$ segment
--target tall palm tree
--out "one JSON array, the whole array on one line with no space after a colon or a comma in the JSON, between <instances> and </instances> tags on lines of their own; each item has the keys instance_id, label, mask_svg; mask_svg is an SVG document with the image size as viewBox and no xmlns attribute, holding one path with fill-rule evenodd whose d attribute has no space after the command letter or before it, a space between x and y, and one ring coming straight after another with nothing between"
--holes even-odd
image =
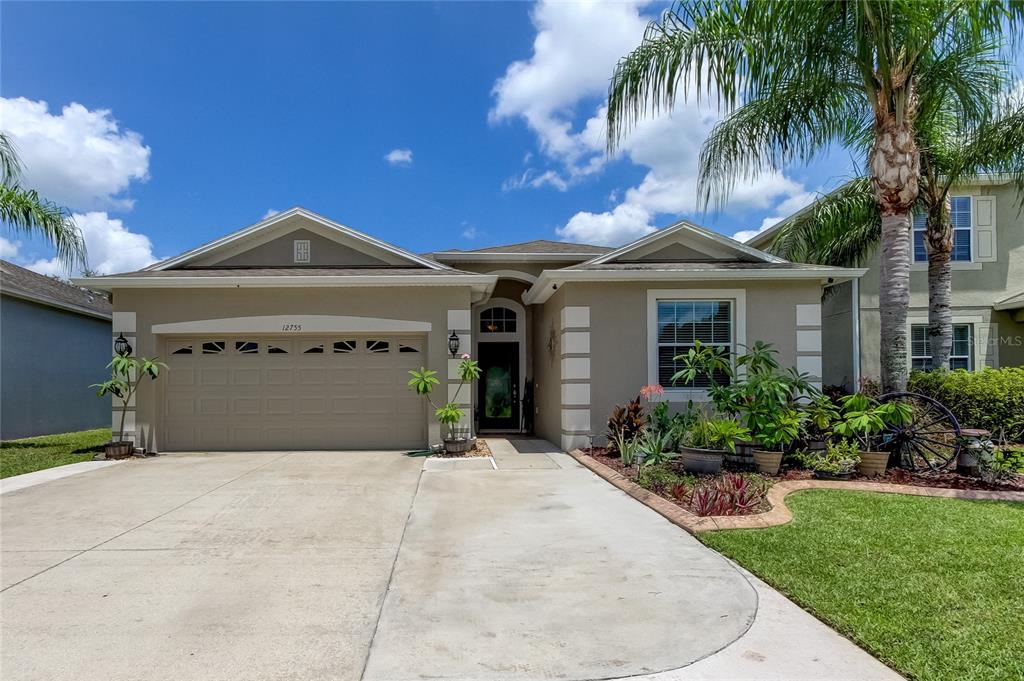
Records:
<instances>
[{"instance_id":1,"label":"tall palm tree","mask_svg":"<svg viewBox=\"0 0 1024 681\"><path fill-rule=\"evenodd\" d=\"M1003 30L1018 31L1024 16L1024 5L1014 0L808 0L699 0L675 5L649 26L640 46L618 63L610 83L607 114L609 150L613 150L632 124L645 115L671 109L679 93L713 100L730 113L717 125L701 151L699 190L706 206L711 197L723 203L735 182L799 162L808 162L834 144L857 147L867 134L871 141L868 168L881 226L881 360L883 388L891 391L905 388L908 370L906 326L911 255L911 211L917 199L920 158L915 131L920 88L948 87L964 116L972 121L984 114L993 84L986 77L973 77L1000 48Z\"/></svg>"},{"instance_id":2,"label":"tall palm tree","mask_svg":"<svg viewBox=\"0 0 1024 681\"><path fill-rule=\"evenodd\" d=\"M932 368L948 368L952 339L951 299L952 293L951 258L953 244L949 205L949 193L952 187L963 184L983 172L1011 175L1020 199L1024 202L1024 104L1016 103L999 111L990 119L967 130L955 111L940 111L917 125L917 142L921 152L920 192L915 211L925 220L924 239L928 260L929 321L928 330ZM876 253L881 236L881 223L868 178L857 178L794 216L780 227L768 250L787 259L821 264L848 265L863 264Z\"/></svg>"},{"instance_id":3,"label":"tall palm tree","mask_svg":"<svg viewBox=\"0 0 1024 681\"><path fill-rule=\"evenodd\" d=\"M37 192L20 186L22 167L15 148L8 135L0 130L0 221L9 229L15 232L42 236L55 248L58 259L70 270L77 265L86 265L86 249L84 240L70 213L65 209L39 196Z\"/></svg>"}]
</instances>

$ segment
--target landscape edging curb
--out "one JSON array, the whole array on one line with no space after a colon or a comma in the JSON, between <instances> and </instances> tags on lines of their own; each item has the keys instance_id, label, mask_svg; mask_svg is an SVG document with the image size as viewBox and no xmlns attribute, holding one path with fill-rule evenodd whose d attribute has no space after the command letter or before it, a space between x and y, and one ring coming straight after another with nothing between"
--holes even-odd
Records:
<instances>
[{"instance_id":1,"label":"landscape edging curb","mask_svg":"<svg viewBox=\"0 0 1024 681\"><path fill-rule=\"evenodd\" d=\"M692 534L714 530L763 528L785 524L792 520L792 514L785 504L784 498L792 492L809 489L833 489L974 500L992 500L1024 503L1024 492L1000 491L966 490L856 481L793 480L778 482L770 488L767 497L772 509L763 513L740 516L697 516L658 495L643 488L614 470L578 449L568 452L576 461L611 484L661 515L674 524Z\"/></svg>"}]
</instances>

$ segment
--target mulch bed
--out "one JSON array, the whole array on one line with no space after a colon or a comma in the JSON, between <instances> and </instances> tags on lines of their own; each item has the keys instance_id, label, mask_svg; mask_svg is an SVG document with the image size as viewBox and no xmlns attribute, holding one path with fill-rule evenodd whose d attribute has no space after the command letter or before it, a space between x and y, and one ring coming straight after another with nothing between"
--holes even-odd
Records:
<instances>
[{"instance_id":1,"label":"mulch bed","mask_svg":"<svg viewBox=\"0 0 1024 681\"><path fill-rule=\"evenodd\" d=\"M988 482L976 477L962 475L953 471L921 473L909 473L900 469L890 469L885 475L872 478L860 476L854 476L853 480L923 487L987 491L1024 491L1024 476L1020 474L993 482ZM609 456L605 447L583 448L584 452L624 476L632 480L636 480L637 466L623 466L618 456ZM814 479L812 472L806 469L787 468L782 470L775 476L765 476L774 481ZM670 501L675 501L669 497L665 497Z\"/></svg>"}]
</instances>

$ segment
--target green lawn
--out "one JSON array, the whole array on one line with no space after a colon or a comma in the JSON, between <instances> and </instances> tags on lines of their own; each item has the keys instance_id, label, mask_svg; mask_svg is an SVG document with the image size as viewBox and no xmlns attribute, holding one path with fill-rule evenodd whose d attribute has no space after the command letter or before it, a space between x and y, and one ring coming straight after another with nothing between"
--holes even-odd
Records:
<instances>
[{"instance_id":1,"label":"green lawn","mask_svg":"<svg viewBox=\"0 0 1024 681\"><path fill-rule=\"evenodd\" d=\"M767 529L724 531L699 535L706 544L731 557L901 673L915 680L1024 679L1024 503L972 501L857 492L820 490L795 493L785 499L795 518L790 524Z\"/></svg>"},{"instance_id":2,"label":"green lawn","mask_svg":"<svg viewBox=\"0 0 1024 681\"><path fill-rule=\"evenodd\" d=\"M111 439L111 429L98 429L85 431L6 441L0 443L0 478L41 470L76 462L91 460L96 453L102 451L103 445Z\"/></svg>"}]
</instances>

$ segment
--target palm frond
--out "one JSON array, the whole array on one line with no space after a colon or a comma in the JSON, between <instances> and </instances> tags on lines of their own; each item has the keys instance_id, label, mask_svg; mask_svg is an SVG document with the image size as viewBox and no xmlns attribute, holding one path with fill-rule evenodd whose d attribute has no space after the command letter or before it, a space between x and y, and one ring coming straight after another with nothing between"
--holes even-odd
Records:
<instances>
[{"instance_id":1,"label":"palm frond","mask_svg":"<svg viewBox=\"0 0 1024 681\"><path fill-rule=\"evenodd\" d=\"M40 235L51 243L55 249L57 258L70 270L79 265L86 266L86 250L84 240L80 231L70 214L64 209L51 202L41 199L35 190L27 189L15 186L0 186L0 221L15 232Z\"/></svg>"},{"instance_id":2,"label":"palm frond","mask_svg":"<svg viewBox=\"0 0 1024 681\"><path fill-rule=\"evenodd\" d=\"M0 131L0 185L5 186L10 186L18 183L22 170L16 147L7 133Z\"/></svg>"},{"instance_id":3,"label":"palm frond","mask_svg":"<svg viewBox=\"0 0 1024 681\"><path fill-rule=\"evenodd\" d=\"M780 226L774 240L767 250L790 261L837 266L856 266L864 263L873 253L881 237L881 222L870 178L858 177L829 194L818 199L815 203L796 214Z\"/></svg>"}]
</instances>

